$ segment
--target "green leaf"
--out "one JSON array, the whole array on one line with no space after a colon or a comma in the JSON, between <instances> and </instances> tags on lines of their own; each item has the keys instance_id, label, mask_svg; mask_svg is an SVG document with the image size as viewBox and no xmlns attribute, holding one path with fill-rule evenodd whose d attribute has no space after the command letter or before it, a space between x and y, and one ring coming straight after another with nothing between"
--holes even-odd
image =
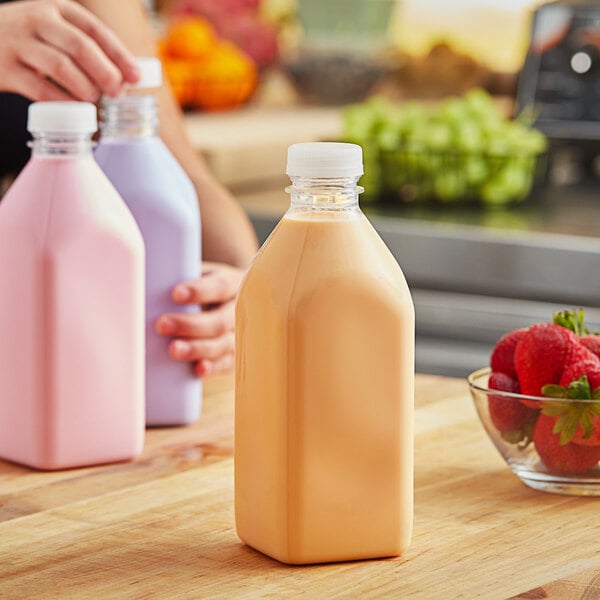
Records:
<instances>
[{"instance_id":1,"label":"green leaf","mask_svg":"<svg viewBox=\"0 0 600 600\"><path fill-rule=\"evenodd\" d=\"M588 439L593 434L594 428L594 420L600 416L600 402L544 402L541 413L557 418L553 428L553 433L560 434L559 445L565 445L572 441L577 432L579 425L581 425L583 432L583 438Z\"/></svg>"},{"instance_id":2,"label":"green leaf","mask_svg":"<svg viewBox=\"0 0 600 600\"><path fill-rule=\"evenodd\" d=\"M551 416L560 416L566 413L569 409L569 403L565 402L543 402L541 411L544 415Z\"/></svg>"},{"instance_id":3,"label":"green leaf","mask_svg":"<svg viewBox=\"0 0 600 600\"><path fill-rule=\"evenodd\" d=\"M555 423L553 429L553 433L560 434L559 445L565 445L572 441L574 437L578 427L580 419L576 411L572 411L560 416Z\"/></svg>"},{"instance_id":4,"label":"green leaf","mask_svg":"<svg viewBox=\"0 0 600 600\"><path fill-rule=\"evenodd\" d=\"M581 309L574 309L573 311L567 310L553 314L553 323L564 327L574 332L578 337L589 333L589 331L584 324L584 310L580 308Z\"/></svg>"},{"instance_id":5,"label":"green leaf","mask_svg":"<svg viewBox=\"0 0 600 600\"><path fill-rule=\"evenodd\" d=\"M582 438L587 439L591 437L594 430L593 424L593 420L592 415L590 411L585 411L582 415L580 420L583 432Z\"/></svg>"},{"instance_id":6,"label":"green leaf","mask_svg":"<svg viewBox=\"0 0 600 600\"><path fill-rule=\"evenodd\" d=\"M567 398L567 389L563 386L555 384L549 384L542 387L542 394L547 397L554 398Z\"/></svg>"},{"instance_id":7,"label":"green leaf","mask_svg":"<svg viewBox=\"0 0 600 600\"><path fill-rule=\"evenodd\" d=\"M580 378L571 382L567 387L567 398L575 400L591 399L592 395L589 383L587 377L584 373Z\"/></svg>"}]
</instances>

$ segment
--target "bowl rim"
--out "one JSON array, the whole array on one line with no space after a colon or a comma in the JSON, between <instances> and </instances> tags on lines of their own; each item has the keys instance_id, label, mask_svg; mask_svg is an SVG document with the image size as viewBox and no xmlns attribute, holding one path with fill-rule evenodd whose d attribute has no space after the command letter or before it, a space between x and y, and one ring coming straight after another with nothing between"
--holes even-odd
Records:
<instances>
[{"instance_id":1,"label":"bowl rim","mask_svg":"<svg viewBox=\"0 0 600 600\"><path fill-rule=\"evenodd\" d=\"M522 399L539 402L588 403L596 403L600 402L599 400L591 399L575 399L557 398L542 396L534 396L501 390L497 390L477 384L475 381L483 376L491 374L492 368L488 366L476 370L468 374L466 378L470 388L488 394L492 394L509 399L524 400Z\"/></svg>"}]
</instances>

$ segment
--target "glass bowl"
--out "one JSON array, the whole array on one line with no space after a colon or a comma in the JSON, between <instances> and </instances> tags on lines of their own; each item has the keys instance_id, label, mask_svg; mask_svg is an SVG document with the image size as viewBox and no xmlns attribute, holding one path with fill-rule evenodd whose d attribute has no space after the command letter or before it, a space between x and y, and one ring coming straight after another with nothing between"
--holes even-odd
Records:
<instances>
[{"instance_id":1,"label":"glass bowl","mask_svg":"<svg viewBox=\"0 0 600 600\"><path fill-rule=\"evenodd\" d=\"M523 483L536 490L569 495L600 496L600 468L595 457L600 455L600 446L586 446L570 443L574 457L574 464L584 464L573 471L567 468L550 466L544 463L532 438L542 410L555 413L560 403L571 403L576 401L570 400L529 396L497 390L491 390L487 386L491 369L487 367L473 372L467 378L471 394L479 417L489 437L507 464ZM500 431L498 413L514 414L515 410L523 412L521 407L525 407L526 423L517 431ZM577 400L577 403L598 402L590 400ZM551 463L554 459L546 457L546 462ZM578 459L585 455L585 460ZM591 462L587 456L592 456Z\"/></svg>"}]
</instances>

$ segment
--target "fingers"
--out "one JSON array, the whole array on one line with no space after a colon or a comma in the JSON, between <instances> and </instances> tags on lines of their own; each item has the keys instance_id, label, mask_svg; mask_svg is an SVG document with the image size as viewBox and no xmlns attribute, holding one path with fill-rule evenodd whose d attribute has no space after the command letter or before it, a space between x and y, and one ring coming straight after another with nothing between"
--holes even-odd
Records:
<instances>
[{"instance_id":1,"label":"fingers","mask_svg":"<svg viewBox=\"0 0 600 600\"><path fill-rule=\"evenodd\" d=\"M90 94L83 96L79 95L77 86L83 78L93 83L95 100L102 93L114 95L119 92L125 79L125 74L121 72L119 65L113 63L106 47L99 43L98 38L102 39L104 31L107 38L111 36L110 30L92 15L74 2L59 3L61 13L52 20L52 26L48 26L45 16L36 23L35 33L48 49L53 49L58 57L48 56L48 61L40 66L40 72L50 75L66 87L73 96L79 99L90 99ZM31 47L22 59L26 61ZM116 39L113 44L122 45ZM55 78L58 73L60 79Z\"/></svg>"},{"instance_id":2,"label":"fingers","mask_svg":"<svg viewBox=\"0 0 600 600\"><path fill-rule=\"evenodd\" d=\"M204 359L217 360L228 354L233 354L235 347L235 339L233 331L231 331L217 338L205 339L177 339L172 341L169 346L169 353L172 358L182 361L192 361Z\"/></svg>"},{"instance_id":3,"label":"fingers","mask_svg":"<svg viewBox=\"0 0 600 600\"><path fill-rule=\"evenodd\" d=\"M109 27L88 10L72 0L41 0L0 6L0 89L16 91L34 100L79 100L95 102L101 94L115 95L120 92L124 83L137 81L139 74L135 58Z\"/></svg>"},{"instance_id":4,"label":"fingers","mask_svg":"<svg viewBox=\"0 0 600 600\"><path fill-rule=\"evenodd\" d=\"M208 338L212 338L220 336L228 331L233 329L235 320L235 303L231 301L215 309L201 313L171 313L163 315L156 321L156 329L158 333L168 336L189 338L193 337Z\"/></svg>"},{"instance_id":5,"label":"fingers","mask_svg":"<svg viewBox=\"0 0 600 600\"><path fill-rule=\"evenodd\" d=\"M52 46L41 42L34 42L28 48L28 52L22 57L22 61L35 72L44 73L53 81L63 88L69 91L72 97L63 92L66 100L75 98L94 103L98 99L100 92L98 88L77 66L68 55L61 52Z\"/></svg>"},{"instance_id":6,"label":"fingers","mask_svg":"<svg viewBox=\"0 0 600 600\"><path fill-rule=\"evenodd\" d=\"M194 368L196 374L203 377L229 372L235 367L235 354L230 353L214 361L202 360L196 362Z\"/></svg>"},{"instance_id":7,"label":"fingers","mask_svg":"<svg viewBox=\"0 0 600 600\"><path fill-rule=\"evenodd\" d=\"M191 361L195 363L194 370L198 376L206 376L229 371L233 368L234 360L235 338L233 329L235 322L235 301L230 301L209 311L191 314L187 313L171 313L163 315L156 322L156 331L161 334L176 338L169 344L168 353L173 359L181 361Z\"/></svg>"},{"instance_id":8,"label":"fingers","mask_svg":"<svg viewBox=\"0 0 600 600\"><path fill-rule=\"evenodd\" d=\"M233 368L234 362L235 338L234 332L235 318L235 301L240 284L245 272L240 269L221 264L203 263L203 274L201 279L186 281L174 287L172 294L173 299L180 304L199 304L206 309L201 313L167 313L158 318L154 329L160 334L174 338L169 345L168 352L173 359L181 361L191 361L195 363L194 369L198 375L203 376L229 371Z\"/></svg>"},{"instance_id":9,"label":"fingers","mask_svg":"<svg viewBox=\"0 0 600 600\"><path fill-rule=\"evenodd\" d=\"M68 101L74 99L70 95L49 81L41 77L22 64L14 69L14 73L11 82L10 91L14 92L38 101Z\"/></svg>"},{"instance_id":10,"label":"fingers","mask_svg":"<svg viewBox=\"0 0 600 600\"><path fill-rule=\"evenodd\" d=\"M221 266L217 269L204 271L203 275L200 279L192 280L178 284L174 289L172 295L173 300L178 303L192 303L199 304L204 306L208 305L221 303L236 297L243 274L242 270L230 267Z\"/></svg>"},{"instance_id":11,"label":"fingers","mask_svg":"<svg viewBox=\"0 0 600 600\"><path fill-rule=\"evenodd\" d=\"M60 4L61 15L74 26L75 31L82 32L91 38L97 44L109 61L102 61L104 65L114 65L124 80L131 83L137 82L139 73L135 58L115 33L93 14L75 2L66 2ZM91 54L87 54L92 48L87 44L77 45L81 37L71 37L72 41L76 44L73 51L76 56L80 52L82 60L90 60L89 64L92 71L85 70L89 74L93 74L94 70L99 64ZM108 79L106 85L110 85Z\"/></svg>"}]
</instances>

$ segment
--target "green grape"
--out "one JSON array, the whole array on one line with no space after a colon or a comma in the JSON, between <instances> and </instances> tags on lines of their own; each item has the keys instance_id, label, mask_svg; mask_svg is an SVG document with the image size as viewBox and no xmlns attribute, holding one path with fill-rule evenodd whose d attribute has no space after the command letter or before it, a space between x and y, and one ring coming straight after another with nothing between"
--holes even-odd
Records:
<instances>
[{"instance_id":1,"label":"green grape","mask_svg":"<svg viewBox=\"0 0 600 600\"><path fill-rule=\"evenodd\" d=\"M427 147L435 151L443 151L449 149L452 144L452 133L449 125L440 121L432 121L429 126L425 138Z\"/></svg>"},{"instance_id":2,"label":"green grape","mask_svg":"<svg viewBox=\"0 0 600 600\"><path fill-rule=\"evenodd\" d=\"M471 121L464 121L458 125L458 123L454 132L455 148L461 152L472 153L478 153L482 151L485 145L483 133L479 125Z\"/></svg>"},{"instance_id":3,"label":"green grape","mask_svg":"<svg viewBox=\"0 0 600 600\"><path fill-rule=\"evenodd\" d=\"M522 199L527 195L531 187L532 181L532 172L528 165L528 161L516 159L509 160L498 175L499 181L509 190L515 199Z\"/></svg>"},{"instance_id":4,"label":"green grape","mask_svg":"<svg viewBox=\"0 0 600 600\"><path fill-rule=\"evenodd\" d=\"M415 102L408 102L401 110L399 116L400 124L403 131L407 132L411 130L416 126L418 126L426 122L428 118L428 114L423 106Z\"/></svg>"},{"instance_id":5,"label":"green grape","mask_svg":"<svg viewBox=\"0 0 600 600\"><path fill-rule=\"evenodd\" d=\"M502 121L504 118L493 99L485 90L478 88L473 88L465 93L463 98L469 112L473 117L490 121Z\"/></svg>"},{"instance_id":6,"label":"green grape","mask_svg":"<svg viewBox=\"0 0 600 600\"><path fill-rule=\"evenodd\" d=\"M489 175L489 167L487 162L481 155L473 154L464 159L463 164L463 169L466 180L470 186L479 186L486 180Z\"/></svg>"},{"instance_id":7,"label":"green grape","mask_svg":"<svg viewBox=\"0 0 600 600\"><path fill-rule=\"evenodd\" d=\"M466 183L464 178L457 172L448 171L450 172L441 172L435 177L433 186L436 197L441 200L446 202L458 200L465 196L466 188Z\"/></svg>"},{"instance_id":8,"label":"green grape","mask_svg":"<svg viewBox=\"0 0 600 600\"><path fill-rule=\"evenodd\" d=\"M510 156L512 152L510 142L505 136L504 132L497 131L488 139L487 148L487 153L492 157L501 157Z\"/></svg>"},{"instance_id":9,"label":"green grape","mask_svg":"<svg viewBox=\"0 0 600 600\"><path fill-rule=\"evenodd\" d=\"M438 110L438 114L440 118L449 123L462 123L469 118L468 112L468 108L463 99L456 97L449 97L443 100Z\"/></svg>"},{"instance_id":10,"label":"green grape","mask_svg":"<svg viewBox=\"0 0 600 600\"><path fill-rule=\"evenodd\" d=\"M376 137L378 145L381 150L392 150L398 147L400 143L400 135L398 131L390 127L380 129Z\"/></svg>"},{"instance_id":11,"label":"green grape","mask_svg":"<svg viewBox=\"0 0 600 600\"><path fill-rule=\"evenodd\" d=\"M497 206L508 204L512 199L512 194L501 182L491 179L484 184L480 189L480 197L482 201L488 205Z\"/></svg>"},{"instance_id":12,"label":"green grape","mask_svg":"<svg viewBox=\"0 0 600 600\"><path fill-rule=\"evenodd\" d=\"M545 136L541 132L521 126L518 137L515 133L515 136L513 145L516 154L523 155L537 155L543 152L547 149L547 141Z\"/></svg>"}]
</instances>

